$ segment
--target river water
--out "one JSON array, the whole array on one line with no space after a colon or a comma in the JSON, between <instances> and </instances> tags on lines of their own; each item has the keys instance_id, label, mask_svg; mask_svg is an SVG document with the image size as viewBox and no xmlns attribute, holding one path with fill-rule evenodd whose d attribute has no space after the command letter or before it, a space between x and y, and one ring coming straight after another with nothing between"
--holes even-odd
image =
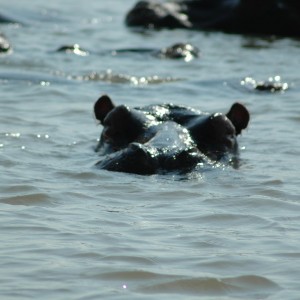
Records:
<instances>
[{"instance_id":1,"label":"river water","mask_svg":"<svg viewBox=\"0 0 300 300\"><path fill-rule=\"evenodd\" d=\"M300 143L299 135L300 117L300 41L296 39L231 35L215 32L207 33L182 30L139 32L128 29L124 24L125 13L133 6L135 0L93 1L73 1L2 0L0 13L17 20L21 24L0 24L0 31L6 34L13 47L12 52L0 56L0 218L0 299L161 299L270 299L275 300L300 299L300 210L299 165ZM99 158L93 150L101 131L93 116L93 103L106 92L118 103L136 106L169 102L188 105L204 111L226 112L235 100L244 103L252 113L250 125L239 138L241 165L239 169L221 166L181 177L173 175L142 176L104 171L93 167ZM188 62L158 59L146 53L114 53L115 49L134 48L163 48L178 42L189 42L200 48L201 57ZM290 86L285 92L272 93L256 91L240 84L247 75L261 81L277 75ZM56 52L58 47L77 43L88 51L84 55Z\"/></svg>"}]
</instances>

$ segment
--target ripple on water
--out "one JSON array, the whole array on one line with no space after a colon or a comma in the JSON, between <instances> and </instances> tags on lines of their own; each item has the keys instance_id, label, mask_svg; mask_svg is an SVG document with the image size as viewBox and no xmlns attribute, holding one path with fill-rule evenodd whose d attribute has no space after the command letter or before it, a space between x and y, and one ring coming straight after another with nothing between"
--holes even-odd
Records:
<instances>
[{"instance_id":1,"label":"ripple on water","mask_svg":"<svg viewBox=\"0 0 300 300\"><path fill-rule=\"evenodd\" d=\"M45 206L51 206L52 204L52 198L48 195L44 193L36 193L32 192L34 193L23 194L21 193L17 195L11 196L4 196L0 201L0 203L14 205L20 205L29 206L33 205L34 206L38 205Z\"/></svg>"},{"instance_id":2,"label":"ripple on water","mask_svg":"<svg viewBox=\"0 0 300 300\"><path fill-rule=\"evenodd\" d=\"M7 181L5 185L1 189L2 194L1 195L0 203L5 204L13 205L30 206L54 206L54 200L52 196L48 193L43 191L43 190L36 187L32 183L28 183L28 181L23 179L16 178L15 181L11 180ZM21 181L18 183L15 182L17 180ZM5 181L5 176L4 179Z\"/></svg>"}]
</instances>

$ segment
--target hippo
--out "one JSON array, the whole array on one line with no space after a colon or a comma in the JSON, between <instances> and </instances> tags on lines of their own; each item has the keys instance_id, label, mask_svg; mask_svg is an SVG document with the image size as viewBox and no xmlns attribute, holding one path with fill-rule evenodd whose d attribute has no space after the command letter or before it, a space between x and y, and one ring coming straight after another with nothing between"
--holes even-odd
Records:
<instances>
[{"instance_id":1,"label":"hippo","mask_svg":"<svg viewBox=\"0 0 300 300\"><path fill-rule=\"evenodd\" d=\"M126 53L148 53L155 57L161 58L176 59L183 59L189 61L194 58L198 57L200 52L198 48L189 43L185 43L181 42L182 43L176 43L170 46L161 49L149 48L127 48L114 50L110 51L113 55L120 55ZM60 52L71 53L82 56L89 55L90 51L84 49L79 46L79 44L73 44L69 45L65 45L58 48L55 52Z\"/></svg>"},{"instance_id":2,"label":"hippo","mask_svg":"<svg viewBox=\"0 0 300 300\"><path fill-rule=\"evenodd\" d=\"M289 87L289 84L281 81L281 77L280 76L277 76L273 77L268 78L268 80L264 81L257 81L253 78L251 77L247 77L242 80L241 81L241 85L252 91L252 90L260 92L268 92L273 93L278 92L282 92L286 91Z\"/></svg>"},{"instance_id":3,"label":"hippo","mask_svg":"<svg viewBox=\"0 0 300 300\"><path fill-rule=\"evenodd\" d=\"M60 47L55 51L59 52L72 53L81 56L87 56L89 53L90 52L80 47L79 44L72 44L70 45L65 45Z\"/></svg>"},{"instance_id":4,"label":"hippo","mask_svg":"<svg viewBox=\"0 0 300 300\"><path fill-rule=\"evenodd\" d=\"M189 107L171 104L151 105L143 107L130 108L125 105L115 105L108 95L103 95L96 102L94 106L94 113L96 118L103 126L99 142L95 149L102 157L96 166L107 170L145 175L170 172L170 171L185 172L192 170L199 164L230 160L238 155L238 145L236 137L248 126L250 115L245 106L240 103L234 103L226 114L218 113L211 114L199 111Z\"/></svg>"},{"instance_id":5,"label":"hippo","mask_svg":"<svg viewBox=\"0 0 300 300\"><path fill-rule=\"evenodd\" d=\"M190 61L191 59L199 57L200 52L198 48L189 43L184 43L180 42L182 43L176 43L170 46L161 49L147 48L131 48L115 50L113 53L117 55L124 53L150 53L152 56L160 58L175 59L182 59L186 61Z\"/></svg>"},{"instance_id":6,"label":"hippo","mask_svg":"<svg viewBox=\"0 0 300 300\"><path fill-rule=\"evenodd\" d=\"M0 53L6 53L10 51L11 50L11 46L6 37L1 33L0 34Z\"/></svg>"},{"instance_id":7,"label":"hippo","mask_svg":"<svg viewBox=\"0 0 300 300\"><path fill-rule=\"evenodd\" d=\"M291 36L300 37L300 6L299 1L291 0L192 0L171 0L163 3L151 1L139 1L126 15L125 21L128 26L139 26L149 28L166 28L171 29L178 28L208 30L217 30L230 33L249 34L268 35Z\"/></svg>"}]
</instances>

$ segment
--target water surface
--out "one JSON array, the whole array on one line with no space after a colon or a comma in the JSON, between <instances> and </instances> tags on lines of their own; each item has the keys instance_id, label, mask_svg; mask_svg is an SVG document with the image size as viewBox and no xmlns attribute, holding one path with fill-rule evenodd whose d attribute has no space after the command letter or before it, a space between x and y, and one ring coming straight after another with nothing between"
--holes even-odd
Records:
<instances>
[{"instance_id":1,"label":"water surface","mask_svg":"<svg viewBox=\"0 0 300 300\"><path fill-rule=\"evenodd\" d=\"M0 258L1 299L213 299L299 299L300 219L299 190L299 139L300 111L299 40L286 38L268 38L177 30L169 31L137 32L124 27L124 15L136 1L64 1L12 0L2 2L1 13L19 20L21 24L0 24L0 29L9 39L13 48L11 53L0 56L0 166L1 170L0 193L1 235ZM140 176L104 171L93 167L99 158L93 150L101 131L93 116L93 104L102 93L107 93L118 103L137 106L166 102L189 105L201 110L226 112L234 101L242 101L251 112L251 122L240 138L241 165L238 170L227 167L211 168L182 177L171 175ZM115 55L114 50L128 48L162 48L178 42L190 42L201 49L201 57L190 62L159 59L145 53L126 53ZM290 85L288 91L276 93L256 92L239 84L247 75L261 81L277 75ZM85 56L55 52L61 46L76 43L88 51Z\"/></svg>"}]
</instances>

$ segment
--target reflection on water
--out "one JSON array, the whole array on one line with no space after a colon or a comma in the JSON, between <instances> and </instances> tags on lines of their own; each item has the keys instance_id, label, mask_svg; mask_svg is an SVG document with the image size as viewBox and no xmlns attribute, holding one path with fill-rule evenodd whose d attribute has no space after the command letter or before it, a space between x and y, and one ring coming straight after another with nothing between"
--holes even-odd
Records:
<instances>
[{"instance_id":1,"label":"reflection on water","mask_svg":"<svg viewBox=\"0 0 300 300\"><path fill-rule=\"evenodd\" d=\"M151 76L134 76L123 74L114 74L109 68L106 72L100 73L96 73L94 72L90 74L82 76L77 76L73 77L74 79L81 80L102 81L112 83L128 83L136 86L143 85L154 84L158 84L172 82L179 81L180 79L169 77L163 78L157 75Z\"/></svg>"},{"instance_id":2,"label":"reflection on water","mask_svg":"<svg viewBox=\"0 0 300 300\"><path fill-rule=\"evenodd\" d=\"M274 77L269 77L268 80L264 81L257 81L253 78L249 77L244 78L241 82L241 85L245 87L250 90L263 91L274 93L275 92L282 92L286 91L289 87L288 83L284 82L281 81L281 77L277 75L273 78Z\"/></svg>"}]
</instances>

